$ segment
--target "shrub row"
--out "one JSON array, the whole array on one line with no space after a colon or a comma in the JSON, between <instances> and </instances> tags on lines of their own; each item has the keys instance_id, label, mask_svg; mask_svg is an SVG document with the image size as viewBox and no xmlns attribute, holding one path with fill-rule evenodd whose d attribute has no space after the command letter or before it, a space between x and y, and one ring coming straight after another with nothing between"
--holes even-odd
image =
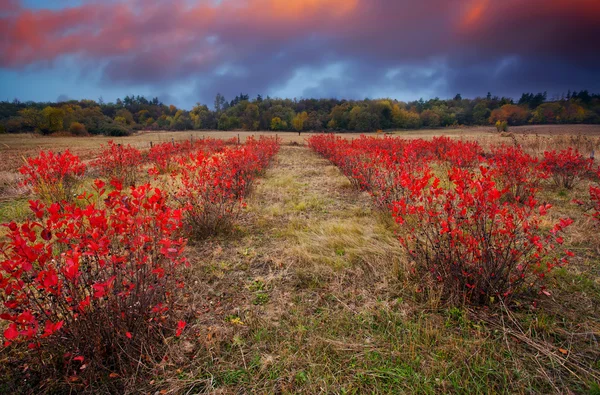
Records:
<instances>
[{"instance_id":1,"label":"shrub row","mask_svg":"<svg viewBox=\"0 0 600 395\"><path fill-rule=\"evenodd\" d=\"M181 269L187 262L183 253L189 237L210 234L225 224L230 225L244 205L243 199L256 178L279 150L277 139L249 139L244 145L226 146L234 141L201 140L177 144L170 143L157 145L150 156L132 147L109 143L91 164L106 180L96 179L88 189L78 184L87 169L77 156L70 153L41 152L37 158L30 158L21 170L25 184L31 186L39 200L30 200L31 217L20 224L15 221L3 225L6 235L0 242L0 299L3 304L1 319L7 323L3 328L5 345L26 342L29 348L52 354L50 358L68 376L98 378L98 372L126 377L137 368L140 360L159 362L164 355L166 337L181 334L186 324L180 320L184 282ZM159 188L146 184L135 186L142 166L150 162L153 166L156 184L168 180ZM175 163L166 176L158 178L156 166L169 162ZM73 198L76 187L88 190Z\"/></svg>"},{"instance_id":2,"label":"shrub row","mask_svg":"<svg viewBox=\"0 0 600 395\"><path fill-rule=\"evenodd\" d=\"M401 228L400 241L406 253L412 271L428 288L433 287L449 302L483 304L502 298L506 300L519 293L544 291L544 277L555 267L564 264L572 253L558 248L563 242L561 234L572 222L569 218L562 219L548 230L542 225L542 219L551 207L535 200L540 180L550 177L561 187L570 188L591 168L591 162L575 151L547 152L541 162L527 154L518 147L494 146L488 154L475 142L454 140L443 137L430 140L407 140L387 137L382 139L364 137L351 141L329 135L318 135L310 138L309 146L339 167L357 187L369 192L380 207L390 210Z\"/></svg>"}]
</instances>

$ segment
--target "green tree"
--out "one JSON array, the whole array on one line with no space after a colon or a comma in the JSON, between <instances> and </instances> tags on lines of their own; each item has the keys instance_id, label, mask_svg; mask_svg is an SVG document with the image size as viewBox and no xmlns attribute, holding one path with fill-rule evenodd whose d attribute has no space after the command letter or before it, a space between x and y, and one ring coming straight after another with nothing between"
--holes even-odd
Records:
<instances>
[{"instance_id":1,"label":"green tree","mask_svg":"<svg viewBox=\"0 0 600 395\"><path fill-rule=\"evenodd\" d=\"M276 131L284 130L287 129L287 123L280 118L278 117L274 117L271 121L271 130Z\"/></svg>"},{"instance_id":2,"label":"green tree","mask_svg":"<svg viewBox=\"0 0 600 395\"><path fill-rule=\"evenodd\" d=\"M41 111L36 108L30 107L32 108L24 108L17 113L22 117L23 121L23 126L31 130L42 130L44 123L44 116Z\"/></svg>"},{"instance_id":3,"label":"green tree","mask_svg":"<svg viewBox=\"0 0 600 395\"><path fill-rule=\"evenodd\" d=\"M474 106L473 113L473 120L475 124L480 125L485 125L489 123L489 119L491 111L487 106L486 102L481 101Z\"/></svg>"},{"instance_id":4,"label":"green tree","mask_svg":"<svg viewBox=\"0 0 600 395\"><path fill-rule=\"evenodd\" d=\"M424 126L429 127L439 127L441 124L440 116L435 112L431 110L424 110L420 115L421 120Z\"/></svg>"},{"instance_id":5,"label":"green tree","mask_svg":"<svg viewBox=\"0 0 600 395\"><path fill-rule=\"evenodd\" d=\"M298 114L293 118L292 122L292 126L295 130L299 132L303 130L304 130L305 123L309 117L307 112L303 110L303 112Z\"/></svg>"},{"instance_id":6,"label":"green tree","mask_svg":"<svg viewBox=\"0 0 600 395\"><path fill-rule=\"evenodd\" d=\"M258 105L254 104L248 103L244 111L243 112L241 120L242 124L242 128L245 130L258 130L259 126L259 121L260 117Z\"/></svg>"},{"instance_id":7,"label":"green tree","mask_svg":"<svg viewBox=\"0 0 600 395\"><path fill-rule=\"evenodd\" d=\"M118 122L123 124L123 119L125 125L131 125L135 124L135 122L132 114L129 110L125 109L121 109L116 112L115 122L117 117L121 120Z\"/></svg>"},{"instance_id":8,"label":"green tree","mask_svg":"<svg viewBox=\"0 0 600 395\"><path fill-rule=\"evenodd\" d=\"M224 96L219 93L217 93L217 94L214 101L214 108L217 115L219 114L225 109L225 105L226 101Z\"/></svg>"},{"instance_id":9,"label":"green tree","mask_svg":"<svg viewBox=\"0 0 600 395\"><path fill-rule=\"evenodd\" d=\"M64 110L54 107L49 106L41 110L44 118L44 122L42 126L42 130L48 133L52 133L60 131L64 129L63 125L65 114Z\"/></svg>"}]
</instances>

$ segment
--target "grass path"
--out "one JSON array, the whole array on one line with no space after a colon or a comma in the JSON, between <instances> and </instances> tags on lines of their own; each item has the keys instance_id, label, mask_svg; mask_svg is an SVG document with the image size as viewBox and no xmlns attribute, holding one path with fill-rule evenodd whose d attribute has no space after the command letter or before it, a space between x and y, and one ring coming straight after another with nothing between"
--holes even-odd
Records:
<instances>
[{"instance_id":1,"label":"grass path","mask_svg":"<svg viewBox=\"0 0 600 395\"><path fill-rule=\"evenodd\" d=\"M209 339L209 353L219 354L219 362L190 376L213 375L212 390L219 389L234 392L250 388L258 392L289 391L343 388L342 365L327 360L334 356L322 348L358 347L361 353L363 346L344 342L347 322L334 323L333 327L325 328L332 314L335 320L353 319L363 309L377 304L376 296L387 291L390 274L400 261L400 250L392 228L392 221L384 221L385 216L373 211L369 195L355 191L337 168L304 147L284 146L274 164L257 186L248 202L248 209L236 233L195 246L194 272L202 289L192 295L194 310L208 312L199 316L198 329L210 328L200 335ZM328 333L331 329L345 334Z\"/></svg>"},{"instance_id":2,"label":"grass path","mask_svg":"<svg viewBox=\"0 0 600 395\"><path fill-rule=\"evenodd\" d=\"M188 319L200 340L197 345L185 341L174 354L173 365L179 368L176 373L166 370L161 379L173 392L200 391L223 393L468 393L553 391L545 376L514 350L506 347L505 339L460 309L441 310L432 302L414 302L419 298L401 279L402 256L389 215L374 211L369 195L355 191L337 168L304 147L283 146L277 160L249 198L247 213L235 234L217 238L193 247L193 292L187 302L196 315Z\"/></svg>"}]
</instances>

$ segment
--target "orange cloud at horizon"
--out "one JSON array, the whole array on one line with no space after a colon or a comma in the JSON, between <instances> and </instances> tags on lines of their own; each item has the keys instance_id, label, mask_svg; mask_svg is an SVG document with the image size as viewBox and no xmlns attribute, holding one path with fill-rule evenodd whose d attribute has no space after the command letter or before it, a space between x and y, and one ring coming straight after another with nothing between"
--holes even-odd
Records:
<instances>
[{"instance_id":1,"label":"orange cloud at horizon","mask_svg":"<svg viewBox=\"0 0 600 395\"><path fill-rule=\"evenodd\" d=\"M600 20L600 0L458 0L451 4L446 0L424 0L418 3L408 0L223 0L219 4L206 0L197 0L192 4L187 0L148 2L144 0L117 0L108 2L85 2L79 6L55 10L35 10L23 8L0 16L0 67L20 67L37 62L51 61L62 55L73 54L90 59L125 56L133 52L171 50L187 54L212 52L216 63L221 53L234 54L265 42L284 43L313 36L347 40L339 49L351 48L358 53L381 51L386 56L395 53L444 51L454 45L485 46L489 43L505 42L506 47L513 47L533 32L543 36L549 27L558 26L563 29L592 29ZM10 5L14 11L16 0L0 0L3 5ZM532 43L540 46L541 39Z\"/></svg>"}]
</instances>

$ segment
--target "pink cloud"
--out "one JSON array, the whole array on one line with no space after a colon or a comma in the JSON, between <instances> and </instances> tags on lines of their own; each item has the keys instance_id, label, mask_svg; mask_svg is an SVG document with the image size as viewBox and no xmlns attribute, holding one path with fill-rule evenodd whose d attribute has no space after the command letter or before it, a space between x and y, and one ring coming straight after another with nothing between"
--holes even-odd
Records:
<instances>
[{"instance_id":1,"label":"pink cloud","mask_svg":"<svg viewBox=\"0 0 600 395\"><path fill-rule=\"evenodd\" d=\"M183 78L193 73L206 72L224 63L235 63L242 67L263 67L263 59L285 54L296 57L285 62L289 66L320 61L325 56L364 62L394 65L404 62L417 62L437 56L471 60L465 53L486 59L505 55L534 56L538 54L562 56L571 55L582 48L589 53L598 53L598 44L594 37L599 37L600 3L596 0L464 0L460 1L434 0L425 1L391 0L223 0L219 4L206 0L199 0L191 6L189 0L179 0L152 2L138 0L86 1L83 5L54 11L23 9L15 0L4 0L0 8L0 67L18 68L37 63L50 63L63 55L76 55L85 60L106 63L105 76L110 79L151 81L155 79Z\"/></svg>"}]
</instances>

